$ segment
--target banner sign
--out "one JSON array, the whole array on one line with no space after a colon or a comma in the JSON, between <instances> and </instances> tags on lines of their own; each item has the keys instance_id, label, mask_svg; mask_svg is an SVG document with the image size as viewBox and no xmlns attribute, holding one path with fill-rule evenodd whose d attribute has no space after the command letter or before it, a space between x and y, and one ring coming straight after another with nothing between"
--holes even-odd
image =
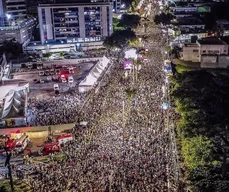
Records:
<instances>
[{"instance_id":1,"label":"banner sign","mask_svg":"<svg viewBox=\"0 0 229 192\"><path fill-rule=\"evenodd\" d=\"M124 69L131 69L133 65L133 62L131 61L125 61L124 64Z\"/></svg>"},{"instance_id":2,"label":"banner sign","mask_svg":"<svg viewBox=\"0 0 229 192\"><path fill-rule=\"evenodd\" d=\"M4 119L0 121L0 128L8 128L21 127L25 127L27 126L26 119L27 118L22 117L20 118L14 118L8 119Z\"/></svg>"}]
</instances>

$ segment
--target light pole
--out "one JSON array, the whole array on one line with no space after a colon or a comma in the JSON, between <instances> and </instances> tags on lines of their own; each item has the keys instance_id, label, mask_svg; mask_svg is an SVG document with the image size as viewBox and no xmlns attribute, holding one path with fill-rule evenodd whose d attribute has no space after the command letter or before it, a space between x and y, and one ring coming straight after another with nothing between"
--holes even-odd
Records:
<instances>
[{"instance_id":1,"label":"light pole","mask_svg":"<svg viewBox=\"0 0 229 192\"><path fill-rule=\"evenodd\" d=\"M6 157L5 166L9 167L8 168L10 180L11 192L14 192L13 180L12 175L10 162L11 156L12 155L10 151L9 153L7 146L6 148L6 144L5 147Z\"/></svg>"},{"instance_id":2,"label":"light pole","mask_svg":"<svg viewBox=\"0 0 229 192\"><path fill-rule=\"evenodd\" d=\"M13 15L7 14L6 13L6 17L8 22L11 27L12 23L10 23L12 16Z\"/></svg>"},{"instance_id":3,"label":"light pole","mask_svg":"<svg viewBox=\"0 0 229 192\"><path fill-rule=\"evenodd\" d=\"M125 120L125 116L124 118L125 112L125 102L123 99L122 106L122 113L123 119L122 120L123 126L122 124L123 134L123 149L124 147L124 134Z\"/></svg>"}]
</instances>

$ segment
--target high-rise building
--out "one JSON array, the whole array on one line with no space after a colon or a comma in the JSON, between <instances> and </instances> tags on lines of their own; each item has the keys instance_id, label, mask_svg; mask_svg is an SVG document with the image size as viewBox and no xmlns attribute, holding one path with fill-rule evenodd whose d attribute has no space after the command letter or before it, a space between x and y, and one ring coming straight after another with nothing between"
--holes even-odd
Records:
<instances>
[{"instance_id":1,"label":"high-rise building","mask_svg":"<svg viewBox=\"0 0 229 192\"><path fill-rule=\"evenodd\" d=\"M26 5L28 14L30 15L37 16L38 12L37 14L37 8L39 4L49 3L47 4L53 3L56 1L54 0L26 0Z\"/></svg>"},{"instance_id":2,"label":"high-rise building","mask_svg":"<svg viewBox=\"0 0 229 192\"><path fill-rule=\"evenodd\" d=\"M86 42L101 41L106 37L112 34L112 3L92 3L84 4L77 3L72 4L70 3L68 4L40 4L38 8L38 13L40 30L41 44L58 43Z\"/></svg>"},{"instance_id":3,"label":"high-rise building","mask_svg":"<svg viewBox=\"0 0 229 192\"><path fill-rule=\"evenodd\" d=\"M32 32L35 25L35 19L27 17L26 0L0 0L0 43L4 42L6 40L10 40L14 39L18 42L23 45L23 47L27 46L30 41L32 38Z\"/></svg>"},{"instance_id":4,"label":"high-rise building","mask_svg":"<svg viewBox=\"0 0 229 192\"><path fill-rule=\"evenodd\" d=\"M117 12L117 14L120 10L121 6L121 0L91 0L91 2L108 2L113 3L113 12Z\"/></svg>"},{"instance_id":5,"label":"high-rise building","mask_svg":"<svg viewBox=\"0 0 229 192\"><path fill-rule=\"evenodd\" d=\"M5 17L9 20L11 20L15 22L18 21L23 20L25 19L27 15L26 6L26 0L0 0L0 15L1 17Z\"/></svg>"}]
</instances>

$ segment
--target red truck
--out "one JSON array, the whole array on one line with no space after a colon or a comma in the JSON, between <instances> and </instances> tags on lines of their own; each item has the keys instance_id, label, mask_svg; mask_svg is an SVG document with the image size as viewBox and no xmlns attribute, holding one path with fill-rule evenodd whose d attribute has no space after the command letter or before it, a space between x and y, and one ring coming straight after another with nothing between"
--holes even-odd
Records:
<instances>
[{"instance_id":1,"label":"red truck","mask_svg":"<svg viewBox=\"0 0 229 192\"><path fill-rule=\"evenodd\" d=\"M60 144L63 144L69 141L73 140L72 133L68 133L64 134L57 136L56 141L57 142Z\"/></svg>"},{"instance_id":2,"label":"red truck","mask_svg":"<svg viewBox=\"0 0 229 192\"><path fill-rule=\"evenodd\" d=\"M67 133L65 134L59 135L56 139L56 141L54 142L46 143L44 144L42 149L41 152L42 155L47 155L51 153L60 152L61 147L60 146L60 145L72 140L73 140L72 133Z\"/></svg>"},{"instance_id":3,"label":"red truck","mask_svg":"<svg viewBox=\"0 0 229 192\"><path fill-rule=\"evenodd\" d=\"M50 154L51 153L60 152L60 146L58 142L50 142L52 143L47 143L43 145L43 147L41 151L41 155L45 156L46 155Z\"/></svg>"},{"instance_id":4,"label":"red truck","mask_svg":"<svg viewBox=\"0 0 229 192\"><path fill-rule=\"evenodd\" d=\"M5 141L5 146L8 150L9 152L11 151L15 151L20 153L23 152L30 142L30 140L28 136L28 134L27 136L24 132L24 134L18 134L18 138L8 138L6 142Z\"/></svg>"}]
</instances>

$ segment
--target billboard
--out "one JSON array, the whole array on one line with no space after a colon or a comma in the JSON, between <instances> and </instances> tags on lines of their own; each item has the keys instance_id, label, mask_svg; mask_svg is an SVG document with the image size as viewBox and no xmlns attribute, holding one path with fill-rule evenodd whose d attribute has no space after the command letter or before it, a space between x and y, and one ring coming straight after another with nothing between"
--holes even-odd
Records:
<instances>
[{"instance_id":1,"label":"billboard","mask_svg":"<svg viewBox=\"0 0 229 192\"><path fill-rule=\"evenodd\" d=\"M18 117L20 118L12 118L4 119L0 120L0 128L7 128L22 127L26 127L27 125L26 118L22 117Z\"/></svg>"},{"instance_id":2,"label":"billboard","mask_svg":"<svg viewBox=\"0 0 229 192\"><path fill-rule=\"evenodd\" d=\"M133 65L133 62L131 61L125 61L124 64L124 69L131 69Z\"/></svg>"},{"instance_id":3,"label":"billboard","mask_svg":"<svg viewBox=\"0 0 229 192\"><path fill-rule=\"evenodd\" d=\"M211 12L211 7L209 6L201 6L203 7L198 7L197 10L200 14L201 13Z\"/></svg>"}]
</instances>

